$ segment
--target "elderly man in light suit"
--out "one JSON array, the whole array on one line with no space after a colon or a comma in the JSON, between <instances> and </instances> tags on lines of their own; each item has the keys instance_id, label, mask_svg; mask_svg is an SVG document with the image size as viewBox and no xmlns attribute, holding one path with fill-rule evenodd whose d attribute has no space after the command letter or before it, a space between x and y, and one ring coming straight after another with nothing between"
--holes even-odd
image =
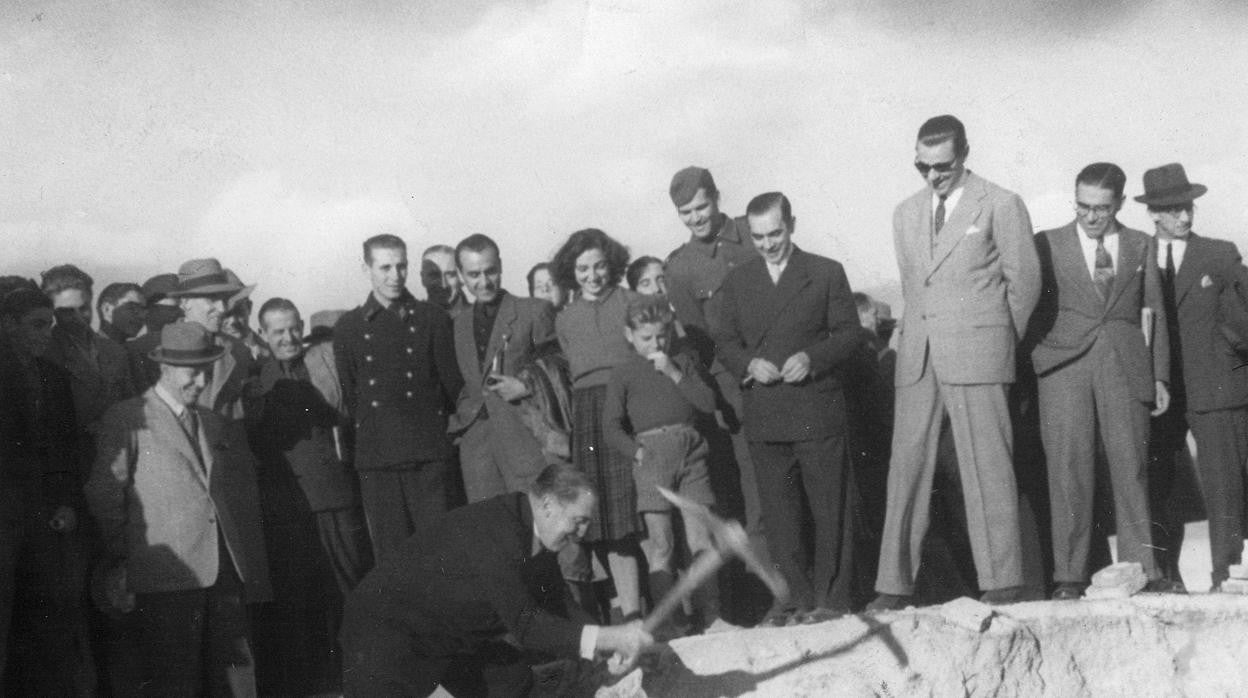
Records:
<instances>
[{"instance_id":1,"label":"elderly man in light suit","mask_svg":"<svg viewBox=\"0 0 1248 698\"><path fill-rule=\"evenodd\" d=\"M514 297L501 287L502 264L496 242L483 234L473 234L459 243L454 254L463 283L476 300L467 312L459 313L454 319L455 354L464 382L450 426L451 433L461 433L460 461L469 504L505 493L525 491L548 463L541 444L522 420L518 401L529 393L525 383L515 377L517 370L555 342L553 306L545 300Z\"/></svg>"},{"instance_id":2,"label":"elderly man in light suit","mask_svg":"<svg viewBox=\"0 0 1248 698\"><path fill-rule=\"evenodd\" d=\"M119 619L117 653L113 675L116 695L255 695L254 673L244 600L244 584L254 572L244 551L247 537L260 535L259 530L247 530L240 518L239 493L230 486L236 451L247 447L228 438L222 419L196 402L206 383L206 370L224 351L201 324L186 322L167 325L151 358L160 364L160 380L143 394L112 406L103 419L97 457L85 489L89 508L96 519L106 555L96 575L94 595L101 610Z\"/></svg>"},{"instance_id":3,"label":"elderly man in light suit","mask_svg":"<svg viewBox=\"0 0 1248 698\"><path fill-rule=\"evenodd\" d=\"M1122 204L1126 175L1117 165L1102 162L1089 165L1077 175L1075 191L1076 219L1064 227L1042 232L1035 238L1042 269L1043 293L1031 320L1028 343L1038 379L1041 436L1047 458L1056 589L1054 600L1078 599L1087 585L1092 526L1095 460L1098 434L1108 463L1117 526L1119 559L1141 563L1154 591L1164 591L1151 540L1147 476L1150 405L1155 404L1154 416L1165 411L1169 403L1170 349L1159 275L1146 233L1122 226L1115 217Z\"/></svg>"},{"instance_id":4,"label":"elderly man in light suit","mask_svg":"<svg viewBox=\"0 0 1248 698\"><path fill-rule=\"evenodd\" d=\"M962 122L946 114L927 120L917 134L915 166L928 185L898 205L894 217L894 239L903 287L905 313L900 326L896 374L895 424L887 490L887 507L876 589L879 595L868 609L885 611L910 604L929 518L929 505L942 417L948 413L954 438L966 506L968 531L984 601L997 603L1017 600L1023 583L1017 488L1012 462L1012 430L1007 401L1008 386L1015 380L1015 350L1038 298L1041 277L1028 213L1020 197L971 173L965 166L969 148Z\"/></svg>"}]
</instances>

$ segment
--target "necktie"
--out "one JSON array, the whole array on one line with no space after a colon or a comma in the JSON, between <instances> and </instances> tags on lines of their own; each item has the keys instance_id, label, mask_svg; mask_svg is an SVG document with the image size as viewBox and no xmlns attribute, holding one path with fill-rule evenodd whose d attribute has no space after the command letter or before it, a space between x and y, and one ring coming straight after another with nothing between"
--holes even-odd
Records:
<instances>
[{"instance_id":1,"label":"necktie","mask_svg":"<svg viewBox=\"0 0 1248 698\"><path fill-rule=\"evenodd\" d=\"M937 205L933 219L933 232L931 238L931 246L933 254L936 246L936 240L945 222L946 216L946 196L939 196Z\"/></svg>"},{"instance_id":2,"label":"necktie","mask_svg":"<svg viewBox=\"0 0 1248 698\"><path fill-rule=\"evenodd\" d=\"M203 458L199 443L198 434L198 420L191 406L186 406L178 419L187 436L194 451L200 461L201 468L203 466Z\"/></svg>"},{"instance_id":3,"label":"necktie","mask_svg":"<svg viewBox=\"0 0 1248 698\"><path fill-rule=\"evenodd\" d=\"M1112 287L1114 276L1114 272L1112 259L1104 245L1103 237L1097 237L1096 242L1093 279L1102 300L1108 301Z\"/></svg>"},{"instance_id":4,"label":"necktie","mask_svg":"<svg viewBox=\"0 0 1248 698\"><path fill-rule=\"evenodd\" d=\"M1170 290L1173 295L1173 284L1176 271L1173 258L1172 243L1168 242L1166 246L1166 259L1164 271L1164 279Z\"/></svg>"}]
</instances>

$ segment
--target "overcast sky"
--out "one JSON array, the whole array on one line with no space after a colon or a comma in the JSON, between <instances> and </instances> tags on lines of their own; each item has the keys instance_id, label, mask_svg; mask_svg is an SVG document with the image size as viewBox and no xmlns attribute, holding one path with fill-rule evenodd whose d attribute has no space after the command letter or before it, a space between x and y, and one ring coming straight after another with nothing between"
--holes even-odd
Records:
<instances>
[{"instance_id":1,"label":"overcast sky","mask_svg":"<svg viewBox=\"0 0 1248 698\"><path fill-rule=\"evenodd\" d=\"M686 237L666 194L671 174L690 163L710 167L722 191L723 210L737 215L757 192L780 189L794 201L799 246L843 261L855 288L876 288L897 278L891 235L891 209L923 184L912 167L914 133L924 118L948 111L969 127L971 169L1025 197L1038 230L1070 221L1074 174L1089 161L1112 160L1128 171L1128 195L1140 194L1143 169L1177 160L1211 192L1198 202L1195 231L1248 246L1248 78L1248 3L1232 0L1012 0L792 0L651 2L645 0L236 2L142 1L33 3L10 0L0 6L0 273L34 274L56 263L76 262L103 283L148 278L193 257L216 256L257 287L256 299L285 295L306 309L353 307L368 291L359 263L359 242L378 231L398 233L414 251L483 231L501 242L507 287L524 294L523 273L579 227L601 227L640 254L665 255ZM1152 232L1141 205L1130 202L1121 219Z\"/></svg>"}]
</instances>

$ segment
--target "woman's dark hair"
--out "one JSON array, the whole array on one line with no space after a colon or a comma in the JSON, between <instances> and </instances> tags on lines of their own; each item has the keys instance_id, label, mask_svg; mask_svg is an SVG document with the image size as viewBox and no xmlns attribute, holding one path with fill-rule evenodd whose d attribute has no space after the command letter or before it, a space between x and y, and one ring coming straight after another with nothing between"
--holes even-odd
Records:
<instances>
[{"instance_id":1,"label":"woman's dark hair","mask_svg":"<svg viewBox=\"0 0 1248 698\"><path fill-rule=\"evenodd\" d=\"M655 257L646 255L638 258L628 265L625 275L629 288L635 291L642 275L649 266L656 264L662 267L665 262Z\"/></svg>"},{"instance_id":2,"label":"woman's dark hair","mask_svg":"<svg viewBox=\"0 0 1248 698\"><path fill-rule=\"evenodd\" d=\"M599 229L588 228L574 232L557 252L551 262L551 274L556 283L570 292L580 289L575 277L575 266L577 258L587 251L596 249L601 251L606 260L608 269L608 286L615 286L623 279L629 260L629 251L626 247Z\"/></svg>"}]
</instances>

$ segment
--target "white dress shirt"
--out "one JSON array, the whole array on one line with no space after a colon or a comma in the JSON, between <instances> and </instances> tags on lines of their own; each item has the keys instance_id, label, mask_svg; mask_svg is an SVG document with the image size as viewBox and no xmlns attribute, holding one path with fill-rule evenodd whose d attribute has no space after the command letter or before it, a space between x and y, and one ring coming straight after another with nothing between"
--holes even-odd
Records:
<instances>
[{"instance_id":1,"label":"white dress shirt","mask_svg":"<svg viewBox=\"0 0 1248 698\"><path fill-rule=\"evenodd\" d=\"M1171 252L1176 273L1180 268L1185 254L1187 239L1176 238L1169 241L1158 239L1158 267L1164 271L1166 263L1167 245L1171 246Z\"/></svg>"}]
</instances>

